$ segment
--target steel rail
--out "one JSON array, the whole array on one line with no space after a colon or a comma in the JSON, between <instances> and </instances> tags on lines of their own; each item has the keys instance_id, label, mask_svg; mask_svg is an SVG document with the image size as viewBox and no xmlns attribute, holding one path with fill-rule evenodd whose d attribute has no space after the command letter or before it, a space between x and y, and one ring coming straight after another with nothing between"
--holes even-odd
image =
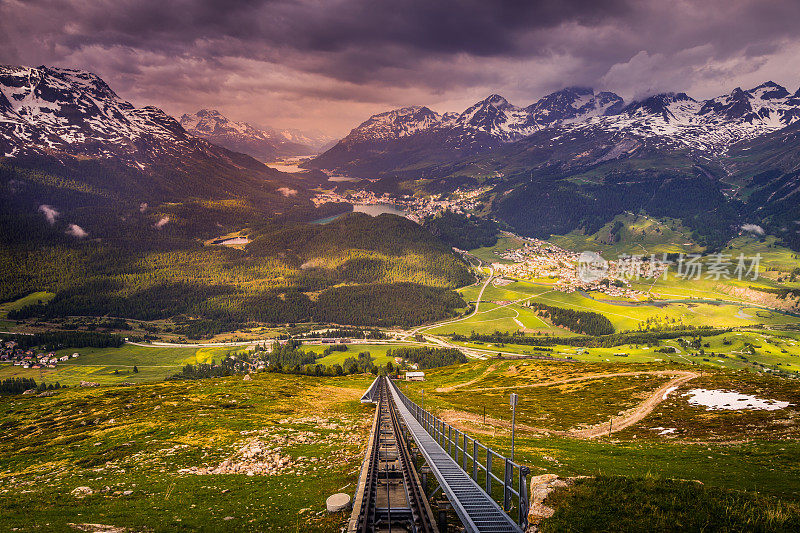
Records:
<instances>
[{"instance_id":1,"label":"steel rail","mask_svg":"<svg viewBox=\"0 0 800 533\"><path fill-rule=\"evenodd\" d=\"M421 486L415 470L414 461L405 438L395 402L391 396L385 378L378 378L369 389L371 401L378 402L372 432L371 444L367 452L358 488L354 501L361 501L358 510L354 509L348 529L349 532L368 533L375 531L409 531L413 533L438 533L424 490ZM392 508L392 480L402 480L404 499L401 505ZM378 507L378 498L384 486L386 490L386 508ZM389 467L396 456L399 471Z\"/></svg>"}]
</instances>

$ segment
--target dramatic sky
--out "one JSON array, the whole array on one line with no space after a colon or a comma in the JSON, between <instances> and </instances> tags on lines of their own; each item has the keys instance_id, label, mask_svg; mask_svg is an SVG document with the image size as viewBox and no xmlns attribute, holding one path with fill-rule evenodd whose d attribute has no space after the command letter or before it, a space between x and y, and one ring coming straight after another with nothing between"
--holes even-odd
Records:
<instances>
[{"instance_id":1,"label":"dramatic sky","mask_svg":"<svg viewBox=\"0 0 800 533\"><path fill-rule=\"evenodd\" d=\"M425 104L439 111L460 111L491 93L500 93L517 105L527 105L547 93L574 84L614 91L628 99L668 90L682 90L697 98L715 96L739 86L750 88L770 78L795 92L800 81L800 0L537 0L519 1L477 0L197 0L0 0L0 63L73 67L90 70L102 76L120 95L138 105L154 104L177 116L205 107L216 108L232 118L262 125L314 129L339 137L371 114L404 105Z\"/></svg>"}]
</instances>

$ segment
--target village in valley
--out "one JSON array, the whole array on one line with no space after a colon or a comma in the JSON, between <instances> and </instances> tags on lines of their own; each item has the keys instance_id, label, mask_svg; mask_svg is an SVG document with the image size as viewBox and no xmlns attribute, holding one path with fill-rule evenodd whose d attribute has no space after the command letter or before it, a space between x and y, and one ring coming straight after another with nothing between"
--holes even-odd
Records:
<instances>
[{"instance_id":1,"label":"village in valley","mask_svg":"<svg viewBox=\"0 0 800 533\"><path fill-rule=\"evenodd\" d=\"M404 213L406 217L416 222L420 223L427 218L446 211L462 214L468 214L476 210L481 203L479 198L490 189L486 187L473 189L458 189L448 195L443 194L426 196L380 194L367 190L350 190L340 193L334 190L318 192L311 200L318 206L328 203L347 203L364 206L390 206Z\"/></svg>"},{"instance_id":2,"label":"village in valley","mask_svg":"<svg viewBox=\"0 0 800 533\"><path fill-rule=\"evenodd\" d=\"M80 354L76 352L69 355L63 355L59 356L54 352L39 352L29 349L23 349L19 347L16 341L8 341L4 342L0 338L0 362L5 363L11 363L16 366L20 366L25 369L56 368L59 363L63 363L73 358L78 358Z\"/></svg>"},{"instance_id":3,"label":"village in valley","mask_svg":"<svg viewBox=\"0 0 800 533\"><path fill-rule=\"evenodd\" d=\"M670 264L655 257L622 256L616 260L604 261L599 255L593 254L602 263L595 266L597 275L587 278L581 274L583 254L566 250L552 243L540 239L515 237L524 241L523 247L494 252L502 262L496 262L492 264L495 274L502 277L551 284L555 290L568 293L573 291L598 292L612 297L639 300L648 299L658 295L631 288L631 280L656 280L663 276Z\"/></svg>"}]
</instances>

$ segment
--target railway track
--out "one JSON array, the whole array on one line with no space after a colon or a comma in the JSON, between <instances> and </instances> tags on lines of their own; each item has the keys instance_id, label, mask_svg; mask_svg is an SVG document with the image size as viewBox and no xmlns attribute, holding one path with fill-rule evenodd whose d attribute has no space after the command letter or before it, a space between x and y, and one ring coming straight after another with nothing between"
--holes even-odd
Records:
<instances>
[{"instance_id":1,"label":"railway track","mask_svg":"<svg viewBox=\"0 0 800 533\"><path fill-rule=\"evenodd\" d=\"M388 389L387 378L381 377L377 384L377 407L370 441L363 466L352 514L347 532L358 533L385 532L438 533L426 495L417 475L413 459L406 440L394 400Z\"/></svg>"}]
</instances>

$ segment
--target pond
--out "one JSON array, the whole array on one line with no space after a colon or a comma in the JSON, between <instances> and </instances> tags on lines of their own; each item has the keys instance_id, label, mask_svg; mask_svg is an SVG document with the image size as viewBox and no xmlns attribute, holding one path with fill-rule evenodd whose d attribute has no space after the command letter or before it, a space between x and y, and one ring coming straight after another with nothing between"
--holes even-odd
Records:
<instances>
[{"instance_id":1,"label":"pond","mask_svg":"<svg viewBox=\"0 0 800 533\"><path fill-rule=\"evenodd\" d=\"M405 217L407 214L405 211L401 210L390 204L353 204L353 212L359 212L367 214L374 217L382 214L387 213ZM311 223L315 224L327 224L341 217L347 213L342 213L336 215L316 220Z\"/></svg>"}]
</instances>

